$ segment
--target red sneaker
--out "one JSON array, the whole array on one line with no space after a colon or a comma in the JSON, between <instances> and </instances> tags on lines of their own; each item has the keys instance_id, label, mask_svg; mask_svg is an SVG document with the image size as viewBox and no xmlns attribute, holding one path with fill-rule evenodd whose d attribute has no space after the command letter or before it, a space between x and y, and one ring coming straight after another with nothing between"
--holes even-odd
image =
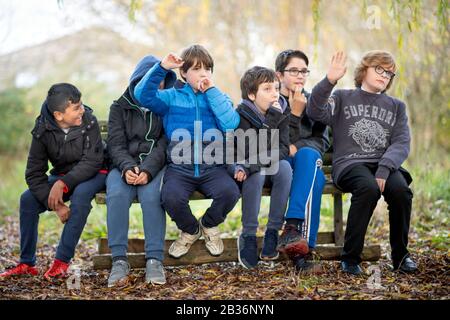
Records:
<instances>
[{"instance_id":1,"label":"red sneaker","mask_svg":"<svg viewBox=\"0 0 450 320\"><path fill-rule=\"evenodd\" d=\"M294 225L286 224L280 237L278 243L277 250L282 253L286 253L291 259L298 256L303 256L307 254L309 250L308 242L303 237L300 231Z\"/></svg>"},{"instance_id":2,"label":"red sneaker","mask_svg":"<svg viewBox=\"0 0 450 320\"><path fill-rule=\"evenodd\" d=\"M4 279L12 276L25 275L30 275L35 276L39 273L37 268L23 263L21 263L15 267L8 270L0 274L0 279Z\"/></svg>"},{"instance_id":3,"label":"red sneaker","mask_svg":"<svg viewBox=\"0 0 450 320\"><path fill-rule=\"evenodd\" d=\"M67 269L69 268L69 264L57 259L55 259L51 267L50 268L44 275L45 278L50 281L55 278L61 278L65 277L67 273Z\"/></svg>"}]
</instances>

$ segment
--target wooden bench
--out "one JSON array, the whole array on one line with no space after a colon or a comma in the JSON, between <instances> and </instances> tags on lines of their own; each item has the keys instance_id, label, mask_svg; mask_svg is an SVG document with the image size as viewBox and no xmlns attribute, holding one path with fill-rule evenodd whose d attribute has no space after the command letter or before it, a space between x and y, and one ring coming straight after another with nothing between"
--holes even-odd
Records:
<instances>
[{"instance_id":1,"label":"wooden bench","mask_svg":"<svg viewBox=\"0 0 450 320\"><path fill-rule=\"evenodd\" d=\"M323 170L327 178L326 184L324 188L323 194L331 194L333 198L334 231L330 232L318 232L317 245L315 249L315 253L320 259L327 260L338 260L341 252L344 240L343 206L342 197L342 192L334 186L331 180L331 153L325 153L323 160ZM211 256L205 247L203 238L193 244L188 254L178 259L174 259L168 255L168 249L174 240L165 240L165 252L164 265L171 266L193 264L200 264L216 262L230 262L237 261L237 246L236 239L231 238L223 239L225 248L223 254L218 257ZM129 239L128 244L128 256L131 268L144 268L146 264L144 250L144 239ZM98 254L93 257L94 269L106 269L111 268L112 261L107 239L102 237L98 243ZM363 260L370 261L377 261L381 255L381 249L379 245L368 245L364 247L362 256ZM107 121L99 121L102 138L106 140L107 134ZM95 201L99 204L106 204L106 192L96 194ZM195 191L190 198L191 201L206 199L202 193ZM270 196L270 188L263 188L263 196ZM262 243L262 237L258 237L258 248L261 249ZM283 254L279 259L287 259ZM137 198L133 202L138 203Z\"/></svg>"}]
</instances>

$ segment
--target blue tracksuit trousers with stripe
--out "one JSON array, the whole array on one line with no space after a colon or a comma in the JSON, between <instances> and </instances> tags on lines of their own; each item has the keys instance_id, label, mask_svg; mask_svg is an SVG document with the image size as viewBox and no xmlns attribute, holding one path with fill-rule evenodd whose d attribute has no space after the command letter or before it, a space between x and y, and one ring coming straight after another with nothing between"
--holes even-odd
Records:
<instances>
[{"instance_id":1,"label":"blue tracksuit trousers with stripe","mask_svg":"<svg viewBox=\"0 0 450 320\"><path fill-rule=\"evenodd\" d=\"M288 209L284 218L294 218L303 220L302 233L311 248L315 248L320 219L320 212L322 192L326 182L324 174L321 168L322 164L321 156L319 152L312 148L307 147L303 147L292 157L287 158L293 169L293 174Z\"/></svg>"}]
</instances>

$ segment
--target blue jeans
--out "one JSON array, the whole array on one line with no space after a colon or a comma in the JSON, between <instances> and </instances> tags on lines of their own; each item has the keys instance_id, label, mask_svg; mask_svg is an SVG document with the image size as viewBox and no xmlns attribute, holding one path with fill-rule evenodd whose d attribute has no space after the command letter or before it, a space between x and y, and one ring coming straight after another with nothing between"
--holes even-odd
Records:
<instances>
[{"instance_id":1,"label":"blue jeans","mask_svg":"<svg viewBox=\"0 0 450 320\"><path fill-rule=\"evenodd\" d=\"M290 191L292 176L292 170L289 164L286 160L279 161L279 169L277 173L269 176L262 175L258 172L251 175L242 183L242 225L243 227L242 234L249 235L256 235L258 224L258 216L260 209L262 191L265 184L271 185L271 189L270 206L268 220L267 229L273 229L277 230L281 229Z\"/></svg>"},{"instance_id":2,"label":"blue jeans","mask_svg":"<svg viewBox=\"0 0 450 320\"><path fill-rule=\"evenodd\" d=\"M322 192L326 182L324 174L321 168L321 156L319 152L312 148L307 147L303 147L292 157L287 158L293 169L293 177L290 194L289 205L285 218L294 218L304 220L303 227L303 234L312 249L315 247L320 220L320 212Z\"/></svg>"},{"instance_id":3,"label":"blue jeans","mask_svg":"<svg viewBox=\"0 0 450 320\"><path fill-rule=\"evenodd\" d=\"M142 208L145 239L145 254L147 259L152 258L163 262L164 252L166 224L166 216L164 211L161 206L160 193L161 180L164 174L165 169L162 169L148 184L136 186L127 184L122 178L119 170L113 169L108 175L106 183L107 224L108 232L108 244L112 253L112 257L126 256L128 247L129 214L129 210L133 200L137 197Z\"/></svg>"},{"instance_id":4,"label":"blue jeans","mask_svg":"<svg viewBox=\"0 0 450 320\"><path fill-rule=\"evenodd\" d=\"M77 185L72 192L64 195L63 200L66 201L70 200L70 207L71 213L67 222L65 223L56 254L56 259L69 263L74 255L75 249L85 225L88 216L92 207L91 202L96 193L104 189L106 174L98 173L96 176ZM30 190L26 190L21 196L20 201L20 219L21 249L20 262L35 266L36 260L36 248L38 236L38 231L39 215L46 211L46 207L38 200L34 197ZM62 177L56 176L49 176L48 183L52 185Z\"/></svg>"}]
</instances>

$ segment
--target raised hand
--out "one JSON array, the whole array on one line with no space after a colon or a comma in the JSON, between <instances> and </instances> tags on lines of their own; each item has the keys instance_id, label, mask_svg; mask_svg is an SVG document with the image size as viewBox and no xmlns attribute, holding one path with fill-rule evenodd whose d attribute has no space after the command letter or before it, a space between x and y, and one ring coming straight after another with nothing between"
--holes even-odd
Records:
<instances>
[{"instance_id":1,"label":"raised hand","mask_svg":"<svg viewBox=\"0 0 450 320\"><path fill-rule=\"evenodd\" d=\"M333 55L329 69L327 75L328 80L333 84L336 84L338 80L342 78L345 75L347 67L346 66L346 56L344 52L342 51L338 51Z\"/></svg>"},{"instance_id":2,"label":"raised hand","mask_svg":"<svg viewBox=\"0 0 450 320\"><path fill-rule=\"evenodd\" d=\"M168 55L164 57L161 63L161 65L165 70L173 69L181 67L184 63L184 62L181 57L173 53L169 53Z\"/></svg>"},{"instance_id":3,"label":"raised hand","mask_svg":"<svg viewBox=\"0 0 450 320\"><path fill-rule=\"evenodd\" d=\"M306 97L302 92L301 86L297 86L294 91L289 90L289 104L291 109L291 113L299 117L303 112L305 108L307 101Z\"/></svg>"}]
</instances>

